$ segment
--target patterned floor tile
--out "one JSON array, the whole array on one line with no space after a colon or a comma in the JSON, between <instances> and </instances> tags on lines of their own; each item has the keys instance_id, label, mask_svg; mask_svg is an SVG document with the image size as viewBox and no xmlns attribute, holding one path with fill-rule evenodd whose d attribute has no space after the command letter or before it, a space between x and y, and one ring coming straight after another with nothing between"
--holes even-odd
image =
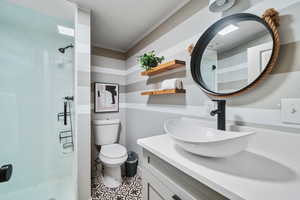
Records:
<instances>
[{"instance_id":1,"label":"patterned floor tile","mask_svg":"<svg viewBox=\"0 0 300 200\"><path fill-rule=\"evenodd\" d=\"M102 176L101 171L99 167L95 166L92 173L92 200L141 200L142 198L142 178L137 175L131 178L124 177L122 185L117 188L112 189L105 186L102 181Z\"/></svg>"}]
</instances>

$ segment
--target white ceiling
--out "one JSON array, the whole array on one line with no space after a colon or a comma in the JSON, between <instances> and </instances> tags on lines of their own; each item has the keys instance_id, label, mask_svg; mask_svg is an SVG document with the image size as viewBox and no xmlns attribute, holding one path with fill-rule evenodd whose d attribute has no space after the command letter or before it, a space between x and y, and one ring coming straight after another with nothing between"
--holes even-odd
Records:
<instances>
[{"instance_id":1,"label":"white ceiling","mask_svg":"<svg viewBox=\"0 0 300 200\"><path fill-rule=\"evenodd\" d=\"M48 15L73 20L75 11L74 6L69 1L77 3L81 7L92 10L92 41L93 45L125 52L148 34L191 0L8 0L25 7L31 8Z\"/></svg>"},{"instance_id":2,"label":"white ceiling","mask_svg":"<svg viewBox=\"0 0 300 200\"><path fill-rule=\"evenodd\" d=\"M165 20L191 0L73 0L81 6L92 10L92 41L94 45L122 51L126 51L140 40L147 34L153 30Z\"/></svg>"}]
</instances>

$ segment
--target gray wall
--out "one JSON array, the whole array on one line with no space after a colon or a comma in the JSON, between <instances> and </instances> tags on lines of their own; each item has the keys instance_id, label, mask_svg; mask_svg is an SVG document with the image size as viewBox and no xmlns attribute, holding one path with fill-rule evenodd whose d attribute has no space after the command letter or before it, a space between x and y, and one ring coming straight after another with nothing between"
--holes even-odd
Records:
<instances>
[{"instance_id":1,"label":"gray wall","mask_svg":"<svg viewBox=\"0 0 300 200\"><path fill-rule=\"evenodd\" d=\"M207 8L204 8L190 18L147 46L137 54L126 59L126 67L127 71L125 88L126 94L126 144L129 150L139 151L140 149L136 142L137 139L154 135L163 134L163 121L167 119L186 115L186 116L216 120L207 114L206 106L210 99L192 80L190 72L190 57L185 48L192 43L196 43L199 37L205 30L211 24L223 16L220 14L210 13ZM281 24L280 29L282 48L278 64L267 80L263 81L258 87L241 96L235 97L228 99L227 116L228 120L237 121L242 124L267 128L284 130L288 132L300 132L300 125L293 125L283 124L280 119L280 105L281 98L300 98L300 86L297 84L300 77L300 63L297 56L297 52L300 51L300 18L297 13L300 9L300 1L293 3L287 0L283 3L278 1L265 0L263 1L252 1L248 4L232 9L238 12L248 12L261 15L265 9L272 8L279 10L281 17ZM139 68L136 62L136 56L151 50L155 50L160 55L164 55L167 60L178 59L186 61L187 63L186 69L172 72L168 72L160 76L150 77L141 77ZM140 96L141 91L159 87L161 80L176 77L183 79L185 87L187 91L186 95Z\"/></svg>"}]
</instances>

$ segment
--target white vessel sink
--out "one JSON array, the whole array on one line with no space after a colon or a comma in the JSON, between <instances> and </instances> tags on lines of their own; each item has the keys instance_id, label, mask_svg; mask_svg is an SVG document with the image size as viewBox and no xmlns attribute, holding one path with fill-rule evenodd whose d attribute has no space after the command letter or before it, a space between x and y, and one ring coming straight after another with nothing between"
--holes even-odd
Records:
<instances>
[{"instance_id":1,"label":"white vessel sink","mask_svg":"<svg viewBox=\"0 0 300 200\"><path fill-rule=\"evenodd\" d=\"M230 156L242 151L247 148L248 143L250 139L255 132L247 127L237 126L230 124L226 126L226 131L218 130L214 127L216 126L216 122L203 122L205 121L189 118L180 118L174 119L166 120L164 124L164 128L166 132L169 136L175 140L176 144L185 150L192 153L208 157L225 157Z\"/></svg>"}]
</instances>

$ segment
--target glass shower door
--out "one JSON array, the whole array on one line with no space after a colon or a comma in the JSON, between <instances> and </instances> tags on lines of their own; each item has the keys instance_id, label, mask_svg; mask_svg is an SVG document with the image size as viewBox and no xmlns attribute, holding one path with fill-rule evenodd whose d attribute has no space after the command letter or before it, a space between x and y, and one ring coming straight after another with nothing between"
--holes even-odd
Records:
<instances>
[{"instance_id":1,"label":"glass shower door","mask_svg":"<svg viewBox=\"0 0 300 200\"><path fill-rule=\"evenodd\" d=\"M58 114L64 112L65 101L63 97L73 95L73 51L71 47L63 53L57 50L73 43L74 38L58 32L58 26L69 28L74 28L73 21L68 21L48 16L31 9L19 6L7 1L0 0L0 92L0 166L11 164L13 169L10 180L0 183L0 200L70 200L75 199L74 184L74 156L73 148L70 144L71 137L60 137L62 131L72 135L71 126L72 101L67 102L67 125L64 121ZM3 167L0 171L0 176L9 172L9 167Z\"/></svg>"}]
</instances>

